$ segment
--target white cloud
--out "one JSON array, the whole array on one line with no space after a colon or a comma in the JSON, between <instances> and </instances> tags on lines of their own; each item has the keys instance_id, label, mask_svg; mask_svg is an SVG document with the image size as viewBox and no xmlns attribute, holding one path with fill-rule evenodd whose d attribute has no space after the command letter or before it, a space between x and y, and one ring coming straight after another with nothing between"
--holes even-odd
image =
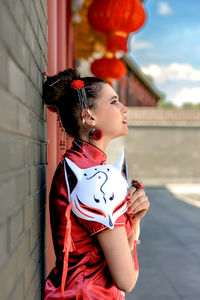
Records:
<instances>
[{"instance_id":1,"label":"white cloud","mask_svg":"<svg viewBox=\"0 0 200 300\"><path fill-rule=\"evenodd\" d=\"M133 49L136 50L140 50L146 48L152 48L153 47L151 43L146 41L137 41L137 42L133 44Z\"/></svg>"},{"instance_id":2,"label":"white cloud","mask_svg":"<svg viewBox=\"0 0 200 300\"><path fill-rule=\"evenodd\" d=\"M200 87L194 87L192 88L183 88L177 93L175 97L172 101L175 105L180 106L182 106L183 103L188 102L195 104L200 103Z\"/></svg>"},{"instance_id":3,"label":"white cloud","mask_svg":"<svg viewBox=\"0 0 200 300\"><path fill-rule=\"evenodd\" d=\"M135 51L148 48L153 48L153 44L147 41L143 41L136 39L136 37L132 35L131 35L128 41L128 46L130 51Z\"/></svg>"},{"instance_id":4,"label":"white cloud","mask_svg":"<svg viewBox=\"0 0 200 300\"><path fill-rule=\"evenodd\" d=\"M160 15L169 15L173 13L173 11L167 2L158 2L158 6L157 13Z\"/></svg>"},{"instance_id":5,"label":"white cloud","mask_svg":"<svg viewBox=\"0 0 200 300\"><path fill-rule=\"evenodd\" d=\"M169 81L181 81L179 80L186 81L194 82L196 81L200 81L200 69L196 69L190 65L188 64L172 63L171 65L165 66L153 64L146 66L141 67L142 71L146 74L149 75L154 78L154 80L158 83L163 83Z\"/></svg>"}]
</instances>

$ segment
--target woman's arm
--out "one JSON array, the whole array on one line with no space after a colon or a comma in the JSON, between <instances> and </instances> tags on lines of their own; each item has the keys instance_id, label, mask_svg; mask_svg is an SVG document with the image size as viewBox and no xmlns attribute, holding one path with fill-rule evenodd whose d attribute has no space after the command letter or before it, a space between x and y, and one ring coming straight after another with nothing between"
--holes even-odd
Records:
<instances>
[{"instance_id":1,"label":"woman's arm","mask_svg":"<svg viewBox=\"0 0 200 300\"><path fill-rule=\"evenodd\" d=\"M126 231L124 226L120 226L118 227L114 227L114 229L108 229L100 232L97 235L98 240L102 249L110 271L113 281L119 289L125 292L130 292L134 287L136 283L138 276L138 271L135 270L134 263L130 250L129 241L128 242Z\"/></svg>"},{"instance_id":2,"label":"woman's arm","mask_svg":"<svg viewBox=\"0 0 200 300\"><path fill-rule=\"evenodd\" d=\"M136 283L138 276L138 272L135 267L133 258L130 250L133 250L134 240L138 240L140 231L140 221L145 215L149 207L149 202L148 198L143 190L137 190L132 185L129 189L127 199L129 207L127 214L132 224L132 232L128 240L126 232L125 227L122 226L111 229L104 230L97 234L97 237L104 254L106 260L113 280L117 287L121 290L125 292L130 292L134 287Z\"/></svg>"}]
</instances>

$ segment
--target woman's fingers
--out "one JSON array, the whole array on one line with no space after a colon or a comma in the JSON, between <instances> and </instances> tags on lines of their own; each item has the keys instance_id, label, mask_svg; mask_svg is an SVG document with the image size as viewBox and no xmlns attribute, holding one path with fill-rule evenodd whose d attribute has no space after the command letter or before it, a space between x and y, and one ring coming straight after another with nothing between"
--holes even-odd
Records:
<instances>
[{"instance_id":1,"label":"woman's fingers","mask_svg":"<svg viewBox=\"0 0 200 300\"><path fill-rule=\"evenodd\" d=\"M136 191L136 188L132 186L130 186L128 190L127 200L130 200L132 196Z\"/></svg>"},{"instance_id":2,"label":"woman's fingers","mask_svg":"<svg viewBox=\"0 0 200 300\"><path fill-rule=\"evenodd\" d=\"M132 215L136 215L137 213L137 217L141 219L142 218L143 218L147 211L149 207L149 202L148 198L145 193L144 190L138 190L133 193L131 198L128 202L128 205L129 207L126 213L130 216Z\"/></svg>"},{"instance_id":3,"label":"woman's fingers","mask_svg":"<svg viewBox=\"0 0 200 300\"><path fill-rule=\"evenodd\" d=\"M127 213L131 214L134 213L135 213L137 207L143 203L144 201L145 203L145 198L142 194L142 196L138 198L133 202L131 202L133 201L129 202L129 207L127 211Z\"/></svg>"},{"instance_id":4,"label":"woman's fingers","mask_svg":"<svg viewBox=\"0 0 200 300\"><path fill-rule=\"evenodd\" d=\"M130 205L128 210L127 213L134 213L134 214L141 210L146 209L149 207L149 203L148 199L146 195L142 195L142 196L138 198Z\"/></svg>"},{"instance_id":5,"label":"woman's fingers","mask_svg":"<svg viewBox=\"0 0 200 300\"><path fill-rule=\"evenodd\" d=\"M142 186L138 183L141 188L138 189L136 186L131 185L128 191L127 199L127 203L128 209L126 213L131 217L132 216L136 216L139 218L137 219L142 219L146 213L149 207L149 201Z\"/></svg>"},{"instance_id":6,"label":"woman's fingers","mask_svg":"<svg viewBox=\"0 0 200 300\"><path fill-rule=\"evenodd\" d=\"M131 193L132 192L128 193L127 199L128 201L129 199L129 206L130 206L140 197L145 195L145 194L144 190L137 190L133 187L134 188L130 189L135 191L131 194ZM128 197L129 196L130 194L130 197Z\"/></svg>"}]
</instances>

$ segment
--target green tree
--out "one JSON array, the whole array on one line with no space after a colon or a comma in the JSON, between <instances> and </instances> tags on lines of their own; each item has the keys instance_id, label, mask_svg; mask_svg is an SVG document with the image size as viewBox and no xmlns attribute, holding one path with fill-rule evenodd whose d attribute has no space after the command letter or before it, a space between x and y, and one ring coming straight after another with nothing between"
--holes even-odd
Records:
<instances>
[{"instance_id":1,"label":"green tree","mask_svg":"<svg viewBox=\"0 0 200 300\"><path fill-rule=\"evenodd\" d=\"M183 109L200 109L200 103L196 104L194 104L190 102L184 102L182 106Z\"/></svg>"}]
</instances>

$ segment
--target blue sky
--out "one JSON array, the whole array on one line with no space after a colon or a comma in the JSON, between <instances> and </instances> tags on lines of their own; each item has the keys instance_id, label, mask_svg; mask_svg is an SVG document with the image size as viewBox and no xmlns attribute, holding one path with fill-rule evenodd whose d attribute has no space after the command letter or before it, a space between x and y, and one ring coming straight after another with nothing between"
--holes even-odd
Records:
<instances>
[{"instance_id":1,"label":"blue sky","mask_svg":"<svg viewBox=\"0 0 200 300\"><path fill-rule=\"evenodd\" d=\"M186 102L200 103L200 1L198 0L146 0L143 4L147 15L147 19L143 28L129 37L128 46L129 51L128 55L146 74L151 76L154 80L155 86L166 95L166 100L170 101L179 106Z\"/></svg>"}]
</instances>

